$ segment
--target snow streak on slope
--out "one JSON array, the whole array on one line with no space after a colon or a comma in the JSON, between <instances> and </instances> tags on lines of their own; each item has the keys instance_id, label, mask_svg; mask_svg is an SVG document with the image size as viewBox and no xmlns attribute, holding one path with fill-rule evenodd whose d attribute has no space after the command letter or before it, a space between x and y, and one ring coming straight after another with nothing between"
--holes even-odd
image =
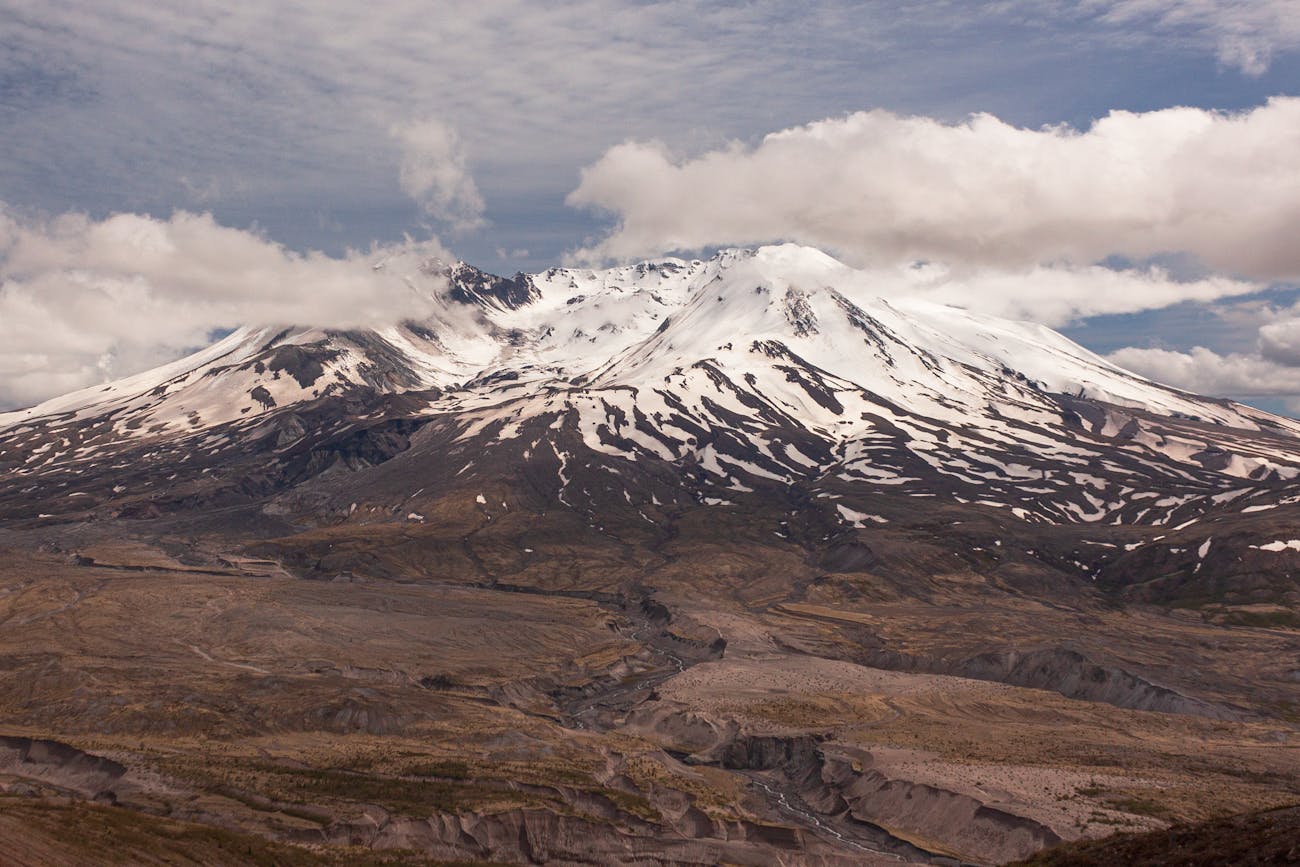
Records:
<instances>
[{"instance_id":1,"label":"snow streak on slope","mask_svg":"<svg viewBox=\"0 0 1300 867\"><path fill-rule=\"evenodd\" d=\"M584 461L663 463L677 468L701 502L725 502L725 491L746 493L766 485L803 484L832 499L871 491L981 503L1024 519L1054 522L1159 523L1193 520L1210 507L1258 508L1263 491L1300 474L1300 425L1246 407L1178 392L1127 373L1044 327L976 315L961 309L902 297L818 251L791 245L722 253L708 261L664 260L602 271L558 269L503 280L462 265L393 260L381 264L421 280L445 274L452 282L434 318L378 331L334 332L295 328L240 331L203 352L162 369L0 417L0 462L25 475L68 461L88 460L124 441L170 441L203 433L212 447L235 442L274 419L329 400L404 394L403 412L413 419L453 419L463 440L493 450L537 452L544 437L563 464L581 447Z\"/></svg>"}]
</instances>

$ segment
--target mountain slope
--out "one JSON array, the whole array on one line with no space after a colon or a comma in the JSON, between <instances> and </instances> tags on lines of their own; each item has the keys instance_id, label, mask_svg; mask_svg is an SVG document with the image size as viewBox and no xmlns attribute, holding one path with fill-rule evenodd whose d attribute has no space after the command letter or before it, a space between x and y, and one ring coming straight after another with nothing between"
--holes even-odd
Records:
<instances>
[{"instance_id":1,"label":"mountain slope","mask_svg":"<svg viewBox=\"0 0 1300 867\"><path fill-rule=\"evenodd\" d=\"M1300 424L1242 406L1179 392L1125 372L1046 328L907 298L882 298L864 275L813 249L788 246L723 252L709 261L665 260L603 271L560 269L505 279L466 266L396 259L375 266L395 269L439 304L436 316L378 331L333 332L307 328L242 329L194 356L137 376L0 417L0 464L14 481L0 492L0 511L9 516L151 515L213 503L275 502L274 510L307 522L405 520L458 491L528 476L530 487L591 523L618 517L663 528L667 504L741 509L780 501L812 516L821 535L905 520L938 506L1004 512L1013 525L1128 527L1117 540L1099 536L1057 558L1080 575L1128 584L1153 535L1133 536L1134 526L1186 532L1200 522L1233 521L1297 503L1292 480L1300 475ZM369 508L320 480L335 470L376 467L401 454L403 460L368 480ZM1263 530L1236 545L1249 563L1288 563L1293 552ZM1161 548L1173 572L1199 574L1203 538L1190 547L1174 539Z\"/></svg>"}]
</instances>

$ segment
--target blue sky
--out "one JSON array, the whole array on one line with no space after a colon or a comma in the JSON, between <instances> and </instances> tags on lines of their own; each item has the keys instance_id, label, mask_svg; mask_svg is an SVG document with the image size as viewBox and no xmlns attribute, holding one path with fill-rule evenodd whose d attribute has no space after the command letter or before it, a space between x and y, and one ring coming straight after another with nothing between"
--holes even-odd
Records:
<instances>
[{"instance_id":1,"label":"blue sky","mask_svg":"<svg viewBox=\"0 0 1300 867\"><path fill-rule=\"evenodd\" d=\"M414 238L493 271L536 270L581 256L605 261L669 253L682 238L689 254L738 241L812 241L859 265L892 267L904 258L936 259L922 236L901 247L816 225L729 226L705 213L668 228L643 187L693 178L668 209L692 210L691 189L720 191L760 163L797 174L800 150L763 163L766 137L793 128L795 144L822 136L802 126L827 120L832 134L862 112L887 112L849 135L832 155L860 168L863 136L914 136L908 117L959 127L983 112L1015 131L1064 126L1076 137L1115 110L1146 114L1181 105L1225 113L1260 111L1270 98L1300 95L1300 3L1125 0L958 2L520 2L285 2L226 4L196 0L142 4L0 0L0 204L10 225L0 244L0 325L60 318L82 291L115 292L141 274L104 255L95 260L119 289L88 282L76 254L95 225L118 213L150 217L171 232L174 212L211 214L215 226L251 232L289 261L315 250L344 262L352 251ZM1028 250L1025 230L992 253L940 225L933 245L963 281L970 306L1044 319L1091 348L1174 385L1235 396L1275 409L1300 410L1300 353L1290 354L1297 270L1277 245L1225 254L1206 233L1154 233L1176 248L1125 245L1090 213L1095 236L1080 248L1057 240ZM219 313L187 318L182 337L159 338L179 308L175 302L90 338L95 322L57 321L45 344L0 353L0 391L0 404L26 402L172 356L243 309L223 298ZM1173 262L1162 289L1140 280L1127 304L1036 307L1038 265L1079 269L1120 260L1140 269ZM1225 187L1222 195L1267 234L1300 198L1298 163L1269 151L1272 174ZM1291 128L1293 113L1278 111L1204 149L1207 177L1217 177L1224 141L1245 152ZM207 282L171 288L154 281L145 291L207 306ZM1198 285L1181 304L1168 286L1209 277L1242 284ZM801 215L802 203L759 198L744 206ZM61 245L55 266L29 252L53 238ZM1097 170L1065 147L1059 171ZM1002 131L973 138L995 158ZM1040 135L1032 147L1050 156L1060 142ZM657 153L659 178L634 169ZM1262 187L1277 193L1267 202L1239 193ZM54 225L70 214L85 216L80 229ZM1053 179L1016 175L1012 181L1050 186ZM904 196L872 186L863 196ZM1190 168L1169 183L1183 191Z\"/></svg>"}]
</instances>

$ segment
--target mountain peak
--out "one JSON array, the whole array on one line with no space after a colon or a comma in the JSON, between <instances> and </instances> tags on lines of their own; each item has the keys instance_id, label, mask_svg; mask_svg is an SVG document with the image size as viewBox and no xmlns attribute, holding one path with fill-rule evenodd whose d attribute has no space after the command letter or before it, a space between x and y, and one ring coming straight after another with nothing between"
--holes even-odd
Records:
<instances>
[{"instance_id":1,"label":"mountain peak","mask_svg":"<svg viewBox=\"0 0 1300 867\"><path fill-rule=\"evenodd\" d=\"M702 489L748 490L765 480L791 484L811 474L878 489L999 501L1018 516L1051 522L1111 520L1134 511L1124 491L1138 489L1132 479L1081 498L1077 483L1024 487L1025 479L1071 471L1101 478L1098 467L1160 480L1162 489L1213 490L1222 478L1263 485L1300 476L1300 425L1243 407L1178 392L1124 372L1048 329L911 299L880 299L870 277L815 249L790 244L722 252L706 261L667 259L602 270L558 269L503 278L462 263L387 260L377 266L447 279L437 317L373 330L244 329L188 359L0 418L0 460L21 474L44 472L149 443L168 448L232 448L271 429L286 443L312 436L300 419L312 415L348 429L394 413L415 427L442 418L483 449L512 448L526 438L528 452L565 432L604 460L691 463ZM1167 506L1142 512L1155 521L1192 501L1161 496ZM578 454L557 440L555 453Z\"/></svg>"},{"instance_id":2,"label":"mountain peak","mask_svg":"<svg viewBox=\"0 0 1300 867\"><path fill-rule=\"evenodd\" d=\"M842 262L829 254L817 248L793 243L761 246L748 252L748 258L765 268L789 274L805 274L830 277L840 276L851 269Z\"/></svg>"}]
</instances>

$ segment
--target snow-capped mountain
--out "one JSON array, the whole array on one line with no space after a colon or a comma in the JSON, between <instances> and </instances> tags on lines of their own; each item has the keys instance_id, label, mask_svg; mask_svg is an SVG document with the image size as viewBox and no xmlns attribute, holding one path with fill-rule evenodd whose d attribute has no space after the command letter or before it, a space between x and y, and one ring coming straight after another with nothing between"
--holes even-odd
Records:
<instances>
[{"instance_id":1,"label":"snow-capped mountain","mask_svg":"<svg viewBox=\"0 0 1300 867\"><path fill-rule=\"evenodd\" d=\"M871 492L978 502L1038 522L1180 523L1228 501L1245 508L1300 474L1300 424L1239 405L1185 394L1123 371L1043 326L1000 320L916 299L883 297L864 275L815 250L791 245L722 253L705 262L668 259L604 271L561 269L504 279L471 268L397 259L375 266L400 270L441 303L438 315L376 331L331 332L295 327L242 329L202 352L152 371L0 416L0 463L16 478L85 473L135 448L160 461L179 448L191 463L269 442L272 455L368 422L400 418L413 430L437 420L483 451L522 458L543 449L567 461L657 462L683 472L680 495L718 504L762 486L803 484L823 498L856 501ZM573 502L594 497L561 481L559 495ZM868 511L845 503L841 512L851 524Z\"/></svg>"},{"instance_id":2,"label":"snow-capped mountain","mask_svg":"<svg viewBox=\"0 0 1300 867\"><path fill-rule=\"evenodd\" d=\"M1300 424L1234 403L1186 394L1123 371L1046 328L904 297L814 249L784 246L722 253L704 262L667 259L607 270L559 269L501 279L468 266L401 258L381 262L435 301L436 315L380 330L333 331L291 326L240 330L193 356L145 373L0 416L0 527L48 528L88 521L240 520L246 529L267 520L359 533L393 524L455 534L459 515L474 514L489 522L509 514L518 532L592 533L595 543L657 544L690 526L733 546L737 530L836 569L869 569L902 581L958 566L1005 581L1076 582L1156 599L1229 598L1245 603L1292 598L1300 547L1290 529L1300 512Z\"/></svg>"}]
</instances>

